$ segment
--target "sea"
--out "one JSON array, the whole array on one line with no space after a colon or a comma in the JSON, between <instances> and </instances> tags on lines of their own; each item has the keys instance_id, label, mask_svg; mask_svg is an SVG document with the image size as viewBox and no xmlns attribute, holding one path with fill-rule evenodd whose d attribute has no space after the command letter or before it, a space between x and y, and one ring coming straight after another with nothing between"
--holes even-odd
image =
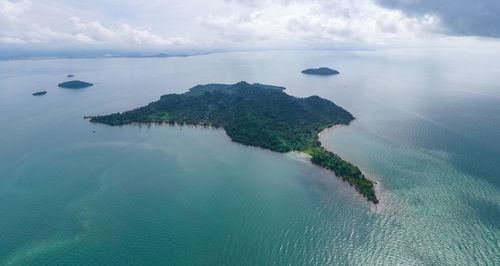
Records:
<instances>
[{"instance_id":1,"label":"sea","mask_svg":"<svg viewBox=\"0 0 500 266\"><path fill-rule=\"evenodd\" d=\"M395 48L363 51L268 51L220 53L183 57L155 58L103 58L14 60L0 61L0 265L493 265L500 264L500 50L471 48ZM296 153L280 153L233 143L223 130L191 126L145 125L110 126L91 123L83 117L127 111L147 104L165 94L185 92L196 84L235 83L240 81L256 82L287 87L285 93L298 97L316 95L330 100L352 113L357 118L349 125L323 131L320 139L323 146L361 168L367 177L377 182L378 205L371 204L351 186L329 171L311 164L306 157ZM302 69L328 66L341 72L334 76L314 76L301 74ZM59 88L57 84L73 79L91 82L94 86L77 90ZM43 96L31 96L40 89L48 92Z\"/></svg>"}]
</instances>

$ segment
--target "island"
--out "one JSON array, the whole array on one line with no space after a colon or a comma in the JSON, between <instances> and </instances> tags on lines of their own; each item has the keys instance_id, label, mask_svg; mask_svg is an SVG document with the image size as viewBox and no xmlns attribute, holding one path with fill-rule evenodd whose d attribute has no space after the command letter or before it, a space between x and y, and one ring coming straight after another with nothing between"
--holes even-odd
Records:
<instances>
[{"instance_id":1,"label":"island","mask_svg":"<svg viewBox=\"0 0 500 266\"><path fill-rule=\"evenodd\" d=\"M68 74L67 77L70 78L74 77L74 75L72 74Z\"/></svg>"},{"instance_id":2,"label":"island","mask_svg":"<svg viewBox=\"0 0 500 266\"><path fill-rule=\"evenodd\" d=\"M347 111L328 100L315 96L304 98L293 97L284 92L284 87L265 85L257 83L251 84L242 81L233 85L219 84L197 85L184 94L169 94L161 96L159 100L142 107L130 111L100 116L87 116L91 122L114 126L135 123L154 123L183 124L219 127L223 128L232 141L246 145L256 146L278 152L300 151L309 155L312 163L331 170L337 175L355 187L357 191L373 203L378 203L374 190L375 181L368 180L359 168L322 147L318 135L322 130L337 125L349 125L355 118Z\"/></svg>"},{"instance_id":3,"label":"island","mask_svg":"<svg viewBox=\"0 0 500 266\"><path fill-rule=\"evenodd\" d=\"M336 75L340 73L336 70L331 69L326 67L319 67L321 68L313 69L307 69L302 71L302 73L312 75L320 75L324 76L331 75Z\"/></svg>"},{"instance_id":4,"label":"island","mask_svg":"<svg viewBox=\"0 0 500 266\"><path fill-rule=\"evenodd\" d=\"M75 80L73 81L64 82L59 84L58 83L58 87L72 89L77 89L89 87L94 85L93 84L88 82L78 81L80 80Z\"/></svg>"},{"instance_id":5,"label":"island","mask_svg":"<svg viewBox=\"0 0 500 266\"><path fill-rule=\"evenodd\" d=\"M34 96L41 96L46 94L48 92L46 91L38 91L32 94Z\"/></svg>"}]
</instances>

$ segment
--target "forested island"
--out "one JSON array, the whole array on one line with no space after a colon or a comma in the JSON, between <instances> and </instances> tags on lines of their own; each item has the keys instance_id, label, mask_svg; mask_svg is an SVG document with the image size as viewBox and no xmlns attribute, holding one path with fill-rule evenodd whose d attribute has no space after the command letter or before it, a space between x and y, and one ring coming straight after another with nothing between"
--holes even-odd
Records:
<instances>
[{"instance_id":1,"label":"forested island","mask_svg":"<svg viewBox=\"0 0 500 266\"><path fill-rule=\"evenodd\" d=\"M335 75L340 73L336 70L331 69L326 67L319 67L321 68L313 69L307 69L302 71L302 73L312 75Z\"/></svg>"},{"instance_id":2,"label":"forested island","mask_svg":"<svg viewBox=\"0 0 500 266\"><path fill-rule=\"evenodd\" d=\"M92 83L76 80L72 81L65 82L58 84L58 87L64 88L75 89L77 89L89 87L94 85Z\"/></svg>"},{"instance_id":3,"label":"forested island","mask_svg":"<svg viewBox=\"0 0 500 266\"><path fill-rule=\"evenodd\" d=\"M47 94L47 91L38 91L32 94L34 96L41 96Z\"/></svg>"},{"instance_id":4,"label":"forested island","mask_svg":"<svg viewBox=\"0 0 500 266\"><path fill-rule=\"evenodd\" d=\"M170 94L161 96L160 100L151 103L146 106L122 113L89 117L91 122L101 123L114 126L132 123L156 123L185 124L222 127L233 141L247 145L257 146L278 152L299 151L309 154L313 163L331 170L355 187L358 191L370 201L376 204L378 200L374 192L374 182L366 178L359 168L322 147L318 135L322 130L335 125L348 125L354 118L350 113L328 100L315 96L304 98L293 97L282 91L286 88L256 83L252 84L240 82L232 85L218 84L199 85L182 94Z\"/></svg>"}]
</instances>

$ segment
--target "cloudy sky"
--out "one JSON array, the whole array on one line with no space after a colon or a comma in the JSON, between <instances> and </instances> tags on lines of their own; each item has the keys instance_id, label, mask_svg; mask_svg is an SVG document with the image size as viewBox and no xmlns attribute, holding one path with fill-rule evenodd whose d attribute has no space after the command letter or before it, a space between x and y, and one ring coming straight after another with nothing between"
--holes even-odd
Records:
<instances>
[{"instance_id":1,"label":"cloudy sky","mask_svg":"<svg viewBox=\"0 0 500 266\"><path fill-rule=\"evenodd\" d=\"M278 0L97 0L73 1L67 0L0 0L0 49L113 49L178 51L205 50L337 48L372 48L390 46L419 46L476 41L495 42L500 36L500 0Z\"/></svg>"}]
</instances>

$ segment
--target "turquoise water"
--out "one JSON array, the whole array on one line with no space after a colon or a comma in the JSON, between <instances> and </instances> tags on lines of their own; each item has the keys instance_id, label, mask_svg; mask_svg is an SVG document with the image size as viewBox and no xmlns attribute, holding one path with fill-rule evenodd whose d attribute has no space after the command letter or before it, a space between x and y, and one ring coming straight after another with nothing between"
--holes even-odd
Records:
<instances>
[{"instance_id":1,"label":"turquoise water","mask_svg":"<svg viewBox=\"0 0 500 266\"><path fill-rule=\"evenodd\" d=\"M35 60L0 61L0 264L15 265L46 264L128 264L143 265L174 264L295 264L351 264L355 265L394 264L500 264L500 52L461 50L400 50L369 52L262 52L218 54L180 58ZM369 176L379 182L378 193L381 203L376 208L330 172L314 166L298 155L277 153L232 143L222 130L193 127L137 126L112 127L88 123L82 116L121 111L144 105L167 93L180 93L197 84L217 82L234 83L242 80L286 86L289 94L297 96L320 95L344 107L358 118L353 124L324 132L321 137L323 145L359 166ZM69 73L96 85L83 90L67 90L56 87ZM321 77L301 75L302 68L329 66L342 72L339 76ZM47 96L30 96L36 90L48 90Z\"/></svg>"}]
</instances>

